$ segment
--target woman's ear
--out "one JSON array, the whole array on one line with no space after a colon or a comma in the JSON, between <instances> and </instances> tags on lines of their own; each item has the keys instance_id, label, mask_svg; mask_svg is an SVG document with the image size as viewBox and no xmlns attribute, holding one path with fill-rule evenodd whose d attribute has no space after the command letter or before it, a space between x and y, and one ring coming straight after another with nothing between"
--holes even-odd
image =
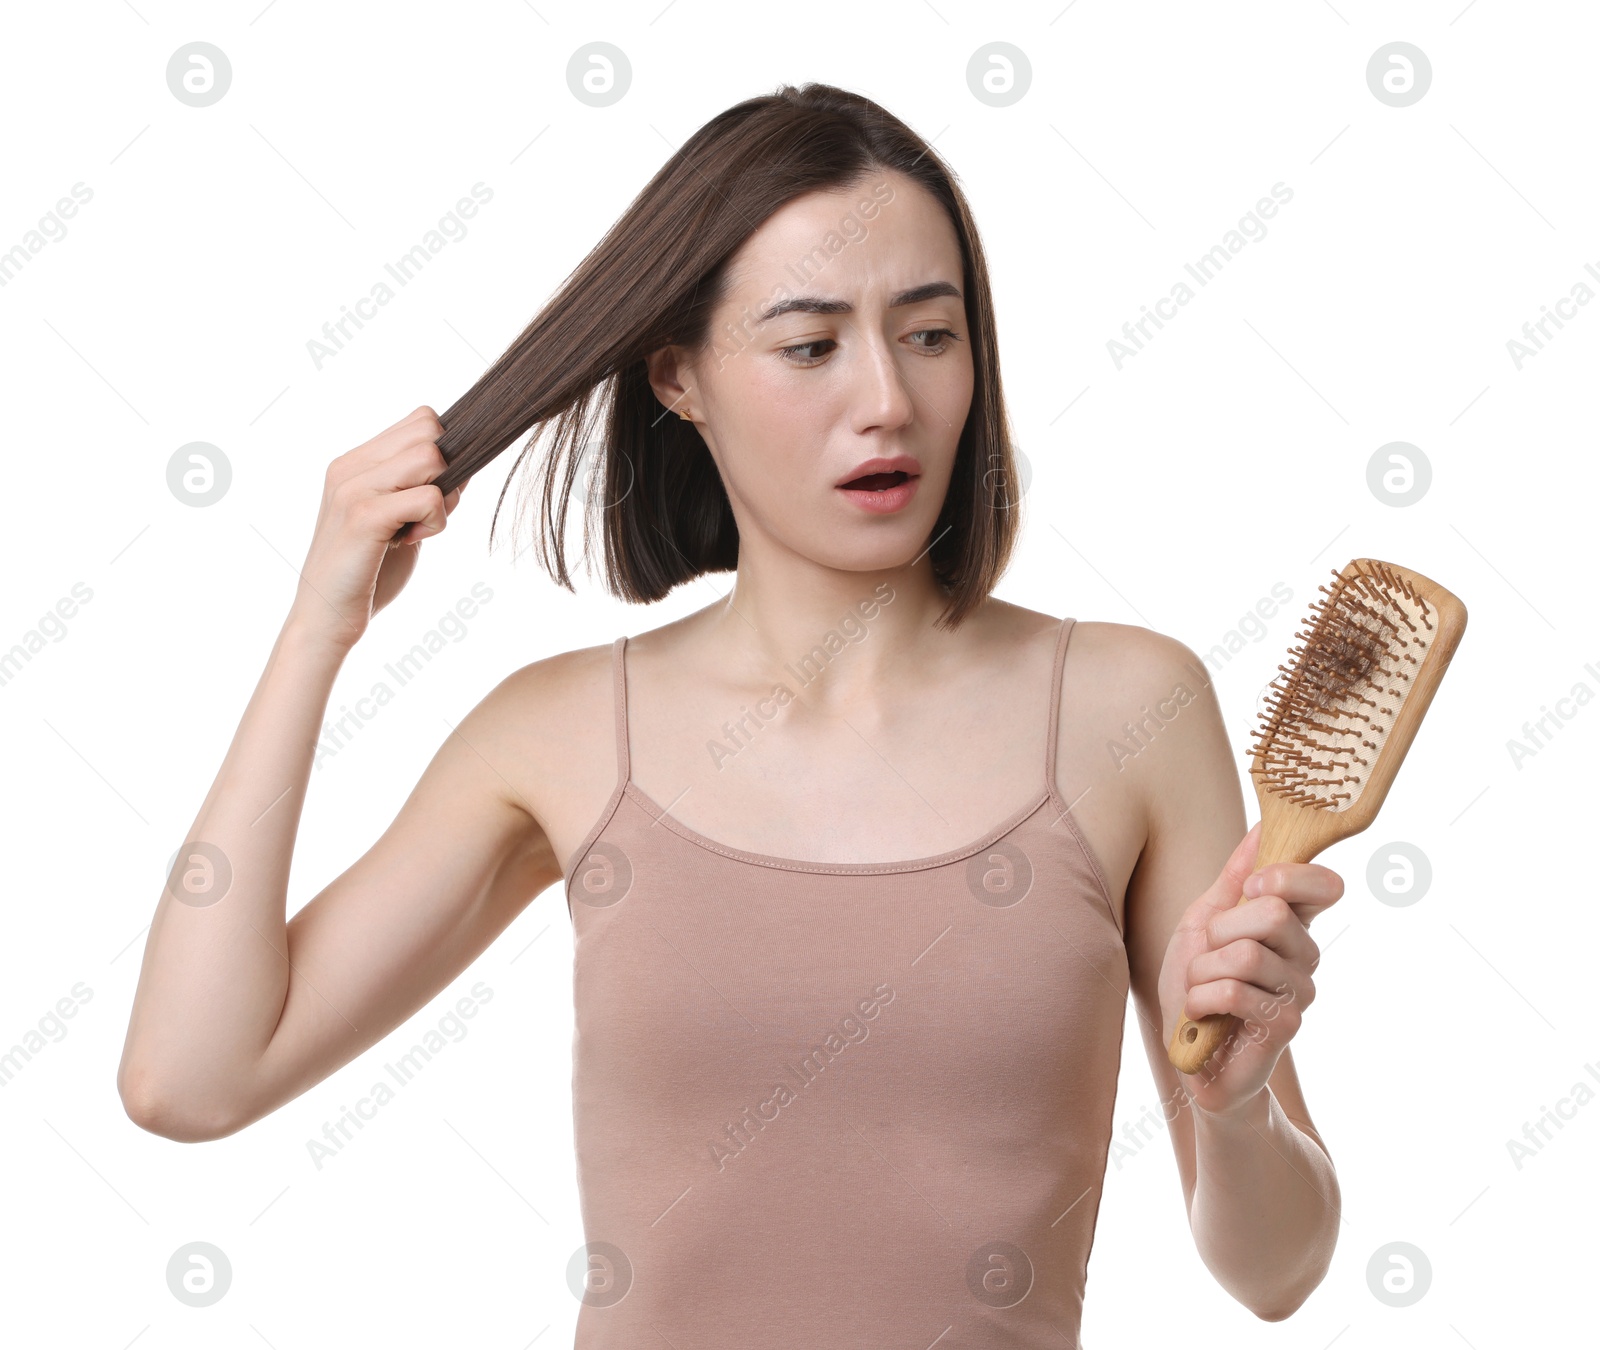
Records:
<instances>
[{"instance_id":1,"label":"woman's ear","mask_svg":"<svg viewBox=\"0 0 1600 1350\"><path fill-rule=\"evenodd\" d=\"M692 368L686 352L679 346L669 345L649 354L646 358L648 377L654 393L665 409L681 416L694 417L693 398L694 391Z\"/></svg>"}]
</instances>

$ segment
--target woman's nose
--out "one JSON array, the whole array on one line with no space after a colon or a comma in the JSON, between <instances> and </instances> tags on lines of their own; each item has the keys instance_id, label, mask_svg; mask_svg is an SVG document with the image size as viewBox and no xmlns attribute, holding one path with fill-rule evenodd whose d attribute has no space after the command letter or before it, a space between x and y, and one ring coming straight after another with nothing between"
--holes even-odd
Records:
<instances>
[{"instance_id":1,"label":"woman's nose","mask_svg":"<svg viewBox=\"0 0 1600 1350\"><path fill-rule=\"evenodd\" d=\"M869 341L858 348L860 355L853 393L855 401L854 418L856 431L866 431L878 428L896 429L912 421L915 410L915 392L908 383L906 375L883 344Z\"/></svg>"}]
</instances>

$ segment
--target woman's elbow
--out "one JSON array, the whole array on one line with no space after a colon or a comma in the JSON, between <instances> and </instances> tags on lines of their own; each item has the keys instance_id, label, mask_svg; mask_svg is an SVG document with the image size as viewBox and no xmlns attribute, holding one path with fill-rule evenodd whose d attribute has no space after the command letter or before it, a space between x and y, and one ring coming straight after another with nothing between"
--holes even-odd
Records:
<instances>
[{"instance_id":1,"label":"woman's elbow","mask_svg":"<svg viewBox=\"0 0 1600 1350\"><path fill-rule=\"evenodd\" d=\"M1272 1301L1249 1305L1251 1310L1259 1319L1269 1322L1279 1322L1287 1319L1300 1309L1326 1276L1330 1261L1322 1261L1307 1277Z\"/></svg>"},{"instance_id":2,"label":"woman's elbow","mask_svg":"<svg viewBox=\"0 0 1600 1350\"><path fill-rule=\"evenodd\" d=\"M239 1128L235 1113L224 1104L199 1100L166 1090L148 1076L125 1067L117 1075L117 1089L125 1112L131 1121L145 1131L178 1142L209 1142L225 1137Z\"/></svg>"}]
</instances>

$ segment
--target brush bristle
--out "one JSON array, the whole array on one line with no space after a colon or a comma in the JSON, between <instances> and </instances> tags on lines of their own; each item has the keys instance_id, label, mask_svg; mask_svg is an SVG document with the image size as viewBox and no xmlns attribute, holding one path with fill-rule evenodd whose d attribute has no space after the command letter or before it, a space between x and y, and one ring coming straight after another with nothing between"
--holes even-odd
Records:
<instances>
[{"instance_id":1,"label":"brush bristle","mask_svg":"<svg viewBox=\"0 0 1600 1350\"><path fill-rule=\"evenodd\" d=\"M1290 649L1293 667L1280 665L1252 751L1254 773L1261 786L1297 804L1337 813L1350 809L1360 795L1437 630L1431 608L1405 579L1379 561L1359 558L1344 574L1334 571L1334 584L1318 586L1326 595L1313 605L1305 630L1294 635L1304 644Z\"/></svg>"}]
</instances>

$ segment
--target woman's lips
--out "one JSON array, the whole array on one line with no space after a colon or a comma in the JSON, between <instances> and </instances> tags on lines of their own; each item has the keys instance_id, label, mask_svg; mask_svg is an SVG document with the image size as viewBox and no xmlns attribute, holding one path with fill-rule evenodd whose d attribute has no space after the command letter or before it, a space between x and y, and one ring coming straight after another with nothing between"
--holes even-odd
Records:
<instances>
[{"instance_id":1,"label":"woman's lips","mask_svg":"<svg viewBox=\"0 0 1600 1350\"><path fill-rule=\"evenodd\" d=\"M836 489L865 510L879 514L895 512L903 508L914 496L920 478L900 472L866 475Z\"/></svg>"}]
</instances>

